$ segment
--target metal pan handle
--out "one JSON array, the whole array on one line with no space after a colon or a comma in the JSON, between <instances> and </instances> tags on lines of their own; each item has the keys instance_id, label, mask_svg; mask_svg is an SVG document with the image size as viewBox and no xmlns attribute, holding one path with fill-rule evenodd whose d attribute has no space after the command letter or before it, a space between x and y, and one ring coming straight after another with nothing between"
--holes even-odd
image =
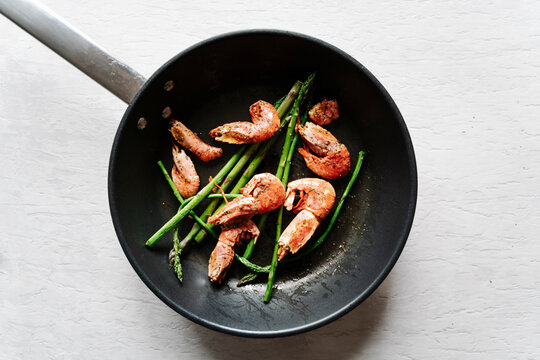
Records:
<instances>
[{"instance_id":1,"label":"metal pan handle","mask_svg":"<svg viewBox=\"0 0 540 360\"><path fill-rule=\"evenodd\" d=\"M125 102L130 103L134 96L146 81L144 77L128 66L109 55L106 51L45 6L33 0L0 0L0 13L4 15L33 36L111 92Z\"/></svg>"}]
</instances>

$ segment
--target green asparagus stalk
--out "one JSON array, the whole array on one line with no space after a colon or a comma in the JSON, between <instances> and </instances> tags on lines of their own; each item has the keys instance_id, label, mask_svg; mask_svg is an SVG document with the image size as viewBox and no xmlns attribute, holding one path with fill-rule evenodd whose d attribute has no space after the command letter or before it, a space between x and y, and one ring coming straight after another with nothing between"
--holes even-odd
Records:
<instances>
[{"instance_id":1,"label":"green asparagus stalk","mask_svg":"<svg viewBox=\"0 0 540 360\"><path fill-rule=\"evenodd\" d=\"M273 105L275 109L280 110L278 109L282 106L281 105L286 98L287 98L288 94L284 96L274 103L274 105ZM295 82L295 84L293 86L297 84Z\"/></svg>"},{"instance_id":2,"label":"green asparagus stalk","mask_svg":"<svg viewBox=\"0 0 540 360\"><path fill-rule=\"evenodd\" d=\"M174 231L173 236L173 248L169 256L169 262L171 266L175 272L179 281L182 282L183 278L182 269L180 261L180 257L182 249L180 246L179 237L179 227L177 226ZM158 161L158 165L174 194L180 203L180 207L187 201L182 197L161 161Z\"/></svg>"},{"instance_id":3,"label":"green asparagus stalk","mask_svg":"<svg viewBox=\"0 0 540 360\"><path fill-rule=\"evenodd\" d=\"M295 132L295 133L292 140L289 151L286 161L284 173L289 174L293 156L294 156L295 151L297 142L298 142L299 136L298 132ZM307 121L308 115L308 113L312 106L312 96L310 96L304 113L301 119L300 124L304 126ZM311 95L313 94L312 92Z\"/></svg>"},{"instance_id":4,"label":"green asparagus stalk","mask_svg":"<svg viewBox=\"0 0 540 360\"><path fill-rule=\"evenodd\" d=\"M257 151L260 146L260 143L256 143L249 146L247 150L228 175L221 186L223 191L227 190L229 186L240 173L253 154ZM214 212L220 201L217 199L211 202L199 217L205 222ZM205 230L201 230L200 224L196 223L193 226L190 232L185 237L186 242L190 241L200 230L205 234ZM287 95L281 98L274 104L274 108L278 109L287 97ZM195 240L199 243L205 237L201 236ZM297 90L293 87L289 92ZM229 194L238 196L240 194ZM208 197L213 197L212 194Z\"/></svg>"},{"instance_id":5,"label":"green asparagus stalk","mask_svg":"<svg viewBox=\"0 0 540 360\"><path fill-rule=\"evenodd\" d=\"M286 169L287 175L291 167L286 168L288 155L292 150L288 150L292 145L291 139L296 123L296 118L298 115L299 108L312 88L317 73L312 73L304 83L295 102L291 111L291 119L288 126L285 142L276 173L276 177L281 178ZM254 247L254 241L250 241L246 247L243 257L249 259L253 253ZM263 233L269 213L265 213L260 218L257 225L260 231ZM293 141L295 145L294 139L298 136L295 134ZM285 188L288 182L284 182ZM285 161L285 167L283 164ZM293 148L292 152L294 152Z\"/></svg>"},{"instance_id":6,"label":"green asparagus stalk","mask_svg":"<svg viewBox=\"0 0 540 360\"><path fill-rule=\"evenodd\" d=\"M288 156L296 122L301 102L305 99L307 92L310 88L316 75L314 72L308 78L301 88L298 96L295 101L291 114L291 118L289 122L281 156L275 176L282 180L284 173L286 162ZM250 241L247 246L244 253L244 258L249 258L252 254L254 247L254 242ZM267 213L263 214L258 224L259 229L263 229L269 214ZM278 227L279 231L278 240L281 233L281 222L283 209L281 207L278 214ZM288 179L288 173L284 182L282 181L285 187L286 187Z\"/></svg>"},{"instance_id":7,"label":"green asparagus stalk","mask_svg":"<svg viewBox=\"0 0 540 360\"><path fill-rule=\"evenodd\" d=\"M284 187L287 187L290 169L290 164L287 168L288 159L290 153L294 152L294 147L291 146L293 141L293 134L301 103L300 100L307 92L316 75L315 72L308 77L306 82L300 91L300 95L294 105L292 112L292 119L288 129L286 141L282 153L277 173L281 179ZM278 262L278 248L279 250L278 241L281 236L283 212L283 206L281 206L278 211L278 215L276 227L275 244L268 279L267 288L264 297L264 301L267 302L270 300L272 290L275 279L275 275Z\"/></svg>"},{"instance_id":8,"label":"green asparagus stalk","mask_svg":"<svg viewBox=\"0 0 540 360\"><path fill-rule=\"evenodd\" d=\"M240 194L240 190L244 187L253 176L255 172L261 163L272 146L276 141L281 130L288 120L288 118L284 118L281 122L279 130L259 148L255 156L238 181L233 189L232 188L231 194ZM206 237L206 233L201 230L195 237L195 242L200 242ZM220 210L226 204L222 203L214 212L214 214ZM288 95L282 105L290 106L286 104L289 97ZM294 85L299 87L301 83L297 81L298 82ZM278 110L278 116L281 112L280 113L281 106ZM208 225L213 229L214 225Z\"/></svg>"},{"instance_id":9,"label":"green asparagus stalk","mask_svg":"<svg viewBox=\"0 0 540 360\"><path fill-rule=\"evenodd\" d=\"M179 201L180 203L180 209L195 197L191 197L188 199L184 199L182 197L161 161L158 161L158 165L160 168L173 192ZM191 210L189 213L199 225L209 230L215 237L215 233L210 229L208 229L208 225L198 216ZM208 196L216 195L222 198L223 194L212 194ZM233 197L236 197L236 194L232 194Z\"/></svg>"},{"instance_id":10,"label":"green asparagus stalk","mask_svg":"<svg viewBox=\"0 0 540 360\"><path fill-rule=\"evenodd\" d=\"M280 99L273 105L280 119L286 114L301 88L302 82L296 81L288 94ZM244 156L238 161L237 167L235 166L225 181L222 187L224 191L228 188L230 183L234 180L251 157L260 147L262 143L258 143L250 145ZM206 231L195 224L191 230L184 239L188 243L194 236L196 242L199 243L206 237ZM219 200L213 200L208 206L201 215L201 219L205 221L213 214L219 210L223 205L216 210L217 205L219 204ZM240 189L246 184L244 183L237 191L233 190L232 193L240 193Z\"/></svg>"},{"instance_id":11,"label":"green asparagus stalk","mask_svg":"<svg viewBox=\"0 0 540 360\"><path fill-rule=\"evenodd\" d=\"M361 151L358 156L354 171L353 172L346 188L342 194L339 202L333 213L329 223L324 232L310 248L297 257L286 259L282 262L287 262L294 261L306 256L317 248L327 237L331 231L340 213L346 199L359 174L365 153ZM255 273L251 273L242 278L238 284L240 286L255 279L257 275L256 273L259 272L269 273L271 266L262 266L252 263L245 257L235 254L235 258L249 269ZM180 281L182 281L182 275L180 261L179 257L184 247L178 241L178 230L176 228L173 236L174 250L172 260L171 259L173 267ZM158 163L168 181L170 178L160 161ZM178 192L171 179L169 184L173 192ZM218 238L217 234L210 230L209 232L214 238ZM280 219L278 215L278 224ZM182 197L178 194L179 199Z\"/></svg>"},{"instance_id":12,"label":"green asparagus stalk","mask_svg":"<svg viewBox=\"0 0 540 360\"><path fill-rule=\"evenodd\" d=\"M251 262L247 259L238 255L239 254L235 254L235 258L249 269L252 271L257 272L269 273L270 266L260 266L255 264Z\"/></svg>"},{"instance_id":13,"label":"green asparagus stalk","mask_svg":"<svg viewBox=\"0 0 540 360\"><path fill-rule=\"evenodd\" d=\"M278 259L278 242L281 235L282 222L283 212L283 207L280 207L279 209L276 227L275 242L273 254L269 272L267 286L264 297L264 302L269 302L271 294L273 287L277 267Z\"/></svg>"},{"instance_id":14,"label":"green asparagus stalk","mask_svg":"<svg viewBox=\"0 0 540 360\"><path fill-rule=\"evenodd\" d=\"M249 153L247 157L242 157L241 160L242 160L240 165L233 168L230 173L225 180L222 186L224 190L227 188L229 183L232 182L237 175L248 160L252 153L256 151L260 144L252 144L253 149ZM200 216L204 218L204 221L200 218L194 217L198 224L196 230L192 230L188 235L186 241L183 241L184 245L198 232L201 227L208 231L208 226L204 225L206 220L212 213L213 209L209 209L207 210ZM286 102L286 106L289 107L292 100L288 100L288 97L292 97L291 93L294 88L294 95L295 97L300 86L295 83L289 94L283 97L276 102L275 106L280 106ZM241 146L243 147L232 157L240 156L245 150L245 146ZM213 204L214 209L219 200L214 200ZM167 173L167 181L173 182L170 178ZM195 196L190 198L190 201L197 197L199 194ZM207 197L215 197L213 193ZM188 203L186 200L183 204L184 205ZM194 213L189 212L193 217ZM176 190L175 195L179 194ZM231 194L230 193L231 197L236 194ZM226 166L230 164L227 162ZM212 202L209 206L212 206Z\"/></svg>"},{"instance_id":15,"label":"green asparagus stalk","mask_svg":"<svg viewBox=\"0 0 540 360\"><path fill-rule=\"evenodd\" d=\"M179 240L179 230L178 226L174 229L173 238L173 249L170 255L170 264L177 275L180 282L184 281L183 280L182 269L180 261L180 256L184 246L182 246ZM167 171L161 161L158 161L158 165L170 187L180 203L180 208L191 200L191 198L187 199L183 199ZM190 215L200 224L204 227L207 227L207 224L203 221L192 211L190 211ZM217 238L217 236L211 229L207 229L209 233L213 236ZM221 196L223 194L218 194Z\"/></svg>"},{"instance_id":16,"label":"green asparagus stalk","mask_svg":"<svg viewBox=\"0 0 540 360\"><path fill-rule=\"evenodd\" d=\"M297 260L307 255L317 248L328 236L340 214L342 208L347 197L359 174L365 153L362 150L359 154L355 168L346 188L340 198L338 205L334 210L328 226L320 237L313 244L309 249L295 257L287 258L282 261L284 263L289 263ZM258 265L252 264L256 266L247 267L258 272L269 272L271 266L265 266L263 267ZM241 263L245 264L245 257L238 257L237 258ZM251 281L254 274L247 274L250 276L243 282Z\"/></svg>"},{"instance_id":17,"label":"green asparagus stalk","mask_svg":"<svg viewBox=\"0 0 540 360\"><path fill-rule=\"evenodd\" d=\"M260 144L254 144L249 146L247 150L244 154L229 173L221 186L224 192L226 191L232 182L240 173L245 165L257 149ZM206 221L213 213L215 209L220 202L219 198L212 200L200 216L201 220ZM186 243L192 240L201 229L202 232L200 224L196 223L185 237ZM202 238L197 241L197 242L201 242ZM217 194L211 194L209 197L213 195L219 195ZM234 195L238 196L238 194L229 194Z\"/></svg>"},{"instance_id":18,"label":"green asparagus stalk","mask_svg":"<svg viewBox=\"0 0 540 360\"><path fill-rule=\"evenodd\" d=\"M277 140L279 133L284 126L292 122L291 118L284 118L280 124L280 128L273 137L266 141L248 167L231 193L236 193L235 190L240 191L241 188L244 187L254 174L256 170L270 149ZM294 84L297 89L297 93L292 95L290 92L283 104L287 103L287 108L283 109L281 106L278 110L278 116L282 119L289 107L294 103L302 102L305 98L305 95L311 84L310 79L314 77L313 73L304 84L298 81Z\"/></svg>"},{"instance_id":19,"label":"green asparagus stalk","mask_svg":"<svg viewBox=\"0 0 540 360\"><path fill-rule=\"evenodd\" d=\"M276 173L276 176L284 181L282 181L285 187L287 186L288 176L290 169L290 160L294 151L294 147L296 143L295 138L297 138L297 134L291 139L295 126L300 106L302 104L314 83L316 73L312 73L308 78L301 89L298 97L291 111L291 120L288 127L287 134ZM251 240L246 247L243 256L244 258L249 259L253 253L255 244L253 240ZM260 231L263 232L269 215L269 213L266 213L261 216L257 225ZM252 273L243 277L236 286L241 286L244 284L257 278L257 274ZM278 211L278 223L282 222L283 210L281 207ZM277 235L277 240L281 235L281 224L277 225L279 229L279 235ZM274 274L277 264L277 253L275 253L276 259L274 269ZM286 175L285 179L282 178L285 173ZM277 250L275 248L274 254ZM274 275L272 275L273 280Z\"/></svg>"},{"instance_id":20,"label":"green asparagus stalk","mask_svg":"<svg viewBox=\"0 0 540 360\"><path fill-rule=\"evenodd\" d=\"M312 73L308 78L300 90L299 95L295 101L292 111L291 116L291 120L288 126L286 137L279 163L278 168L276 172L276 176L283 181L284 186L287 186L287 181L282 178L285 173L286 164L290 149L297 118L301 104L307 94L307 92L313 83L316 73ZM288 173L285 175L288 180Z\"/></svg>"},{"instance_id":21,"label":"green asparagus stalk","mask_svg":"<svg viewBox=\"0 0 540 360\"><path fill-rule=\"evenodd\" d=\"M237 153L233 155L225 165L212 180L211 182L206 185L203 189L201 189L193 199L166 223L153 235L147 240L146 245L151 247L158 241L181 220L196 206L208 196L212 191L215 185L220 183L224 179L226 175L234 166L246 149L246 145L242 147Z\"/></svg>"},{"instance_id":22,"label":"green asparagus stalk","mask_svg":"<svg viewBox=\"0 0 540 360\"><path fill-rule=\"evenodd\" d=\"M244 276L238 281L237 286L238 287L245 285L252 282L253 281L258 277L258 273L256 272L250 272Z\"/></svg>"},{"instance_id":23,"label":"green asparagus stalk","mask_svg":"<svg viewBox=\"0 0 540 360\"><path fill-rule=\"evenodd\" d=\"M173 250L171 260L170 258L171 264L178 278L181 282L183 281L182 270L180 260L180 255L185 245L180 245L178 233L179 231L177 226L173 235ZM181 204L181 205L187 202L192 198L184 199L182 197L161 161L158 161L158 164L171 189ZM252 263L236 254L235 255L236 258L249 269L256 272L269 272L269 266L263 267ZM193 214L194 219L199 222L200 225L205 228L207 232L217 240L219 236L211 229L207 227L209 226L195 214ZM223 194L213 194L208 197L221 197ZM239 196L236 194L225 194L228 195L234 195L234 197Z\"/></svg>"},{"instance_id":24,"label":"green asparagus stalk","mask_svg":"<svg viewBox=\"0 0 540 360\"><path fill-rule=\"evenodd\" d=\"M253 176L257 168L266 155L268 151L271 146L276 141L271 141L275 138L271 138L260 148L252 161L246 170L245 170L235 186L230 192L232 194L240 194L240 191L247 183ZM201 229L196 235L194 239L199 243L206 237L206 232ZM223 203L212 212L217 213L226 203ZM207 224L211 229L215 226L211 224Z\"/></svg>"},{"instance_id":25,"label":"green asparagus stalk","mask_svg":"<svg viewBox=\"0 0 540 360\"><path fill-rule=\"evenodd\" d=\"M170 176L164 166L162 162L163 161L158 161L157 163L165 178L173 192L176 197L179 201L181 205L188 200L184 200Z\"/></svg>"},{"instance_id":26,"label":"green asparagus stalk","mask_svg":"<svg viewBox=\"0 0 540 360\"><path fill-rule=\"evenodd\" d=\"M193 196L187 199L183 199L183 198L179 192L167 171L161 161L158 161L158 166L159 166L174 194L177 198L180 203L180 209L192 200L195 197ZM201 224L202 227L207 227L206 223L198 216L192 210L188 213L195 219L197 223ZM225 194L225 198L234 198L239 195L233 194ZM212 194L207 197L214 197L223 198L223 194Z\"/></svg>"},{"instance_id":27,"label":"green asparagus stalk","mask_svg":"<svg viewBox=\"0 0 540 360\"><path fill-rule=\"evenodd\" d=\"M225 193L226 194L218 193L214 193L216 194L211 194L206 198L213 199L223 199L224 197L228 200L235 199L235 198L240 196L239 194L235 194ZM191 197L185 199L183 205L185 205L192 200L195 196L191 196Z\"/></svg>"},{"instance_id":28,"label":"green asparagus stalk","mask_svg":"<svg viewBox=\"0 0 540 360\"><path fill-rule=\"evenodd\" d=\"M360 171L363 162L364 156L364 151L360 151L358 157L355 168L346 188L343 193L337 206L331 218L328 226L323 234L319 238L304 254L305 256L314 250L324 241L331 231L333 227L335 222L339 216L339 214L344 203L345 199L348 195Z\"/></svg>"},{"instance_id":29,"label":"green asparagus stalk","mask_svg":"<svg viewBox=\"0 0 540 360\"><path fill-rule=\"evenodd\" d=\"M176 227L173 234L173 249L169 255L170 259L170 264L176 274L179 281L182 282L183 280L183 276L181 264L180 260L180 256L182 251L179 240L179 229L180 228ZM171 257L172 254L172 259Z\"/></svg>"}]
</instances>

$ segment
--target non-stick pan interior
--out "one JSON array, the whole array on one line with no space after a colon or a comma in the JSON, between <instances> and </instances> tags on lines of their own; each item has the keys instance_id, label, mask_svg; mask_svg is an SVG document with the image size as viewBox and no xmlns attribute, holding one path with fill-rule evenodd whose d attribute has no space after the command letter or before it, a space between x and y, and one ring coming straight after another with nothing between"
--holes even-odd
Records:
<instances>
[{"instance_id":1,"label":"non-stick pan interior","mask_svg":"<svg viewBox=\"0 0 540 360\"><path fill-rule=\"evenodd\" d=\"M112 151L109 178L109 197L114 224L121 244L135 270L143 280L163 301L183 315L210 328L244 336L281 336L308 330L324 324L347 312L369 295L387 275L404 246L412 221L416 199L416 170L412 145L400 114L385 90L358 62L328 44L301 35L271 31L250 31L222 36L199 44L181 53L155 73L129 107L119 127ZM367 151L363 168L334 230L319 249L300 261L278 267L276 286L270 303L263 302L267 276L262 276L253 284L241 287L235 285L246 272L242 265L235 262L222 286L212 285L207 278L207 263L216 240L209 237L201 244L192 244L182 257L184 282L180 283L168 265L168 253L172 246L172 234L167 235L150 250L144 242L177 211L178 204L156 163L161 160L171 169L171 136L167 130L168 122L162 115L170 108L170 118L178 118L210 144L221 146L209 138L208 130L227 122L249 120L248 106L259 99L273 102L287 93L295 80L304 80L312 71L318 71L315 99L337 98L342 116L327 128L350 150L354 164L361 149ZM273 247L275 216L271 215L258 243L252 261L261 264L269 264ZM206 164L192 156L203 186L237 150L237 146L225 145L223 158ZM258 172L276 172L282 139L268 155ZM296 153L290 178L315 177ZM349 176L342 180L332 181L339 199ZM181 236L189 231L193 222L187 218L181 222ZM319 237L327 224L327 218L313 238ZM287 213L283 223L287 225L294 215ZM142 130L140 118L146 119L147 125ZM204 207L204 202L196 210L200 213Z\"/></svg>"}]
</instances>

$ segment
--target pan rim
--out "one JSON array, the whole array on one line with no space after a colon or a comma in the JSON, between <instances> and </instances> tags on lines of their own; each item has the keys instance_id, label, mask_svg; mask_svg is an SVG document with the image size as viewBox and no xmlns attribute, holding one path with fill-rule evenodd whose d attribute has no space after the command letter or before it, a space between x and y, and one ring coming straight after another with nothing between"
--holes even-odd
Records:
<instances>
[{"instance_id":1,"label":"pan rim","mask_svg":"<svg viewBox=\"0 0 540 360\"><path fill-rule=\"evenodd\" d=\"M412 227L417 201L418 181L416 160L411 137L399 109L385 88L367 68L349 54L331 44L312 36L287 30L269 29L248 29L220 34L201 41L180 52L158 68L139 90L128 106L118 126L114 139L110 155L108 173L108 190L109 206L113 223L118 240L128 260L135 271L148 288L160 299L171 308L186 318L210 329L236 336L259 338L283 337L303 333L321 327L343 316L355 308L372 294L381 284L388 275L396 263L406 243ZM120 135L134 106L150 84L169 66L178 59L194 51L211 43L246 35L277 35L297 38L315 43L336 53L349 61L371 81L387 102L395 116L406 148L411 184L408 195L410 199L403 231L399 237L395 251L384 266L383 270L366 289L345 306L321 319L297 327L277 330L259 331L238 329L214 323L188 311L179 306L174 302L150 280L136 260L128 245L120 225L119 216L115 200L115 187L113 183L113 178L117 151Z\"/></svg>"}]
</instances>

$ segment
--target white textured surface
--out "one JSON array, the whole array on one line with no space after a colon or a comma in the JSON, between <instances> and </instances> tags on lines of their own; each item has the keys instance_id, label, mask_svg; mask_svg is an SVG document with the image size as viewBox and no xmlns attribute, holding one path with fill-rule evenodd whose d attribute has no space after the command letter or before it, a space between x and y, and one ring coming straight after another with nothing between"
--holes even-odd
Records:
<instances>
[{"instance_id":1,"label":"white textured surface","mask_svg":"<svg viewBox=\"0 0 540 360\"><path fill-rule=\"evenodd\" d=\"M0 268L0 352L3 358L181 358L245 358L336 359L538 359L540 355L540 183L540 2L534 1L453 2L403 1L328 1L318 6L306 1L212 1L202 4L192 1L90 1L46 0L47 4L120 59L147 76L180 50L212 35L247 28L280 28L306 33L330 42L351 54L375 74L394 98L408 125L415 146L419 173L419 196L415 222L407 246L392 273L372 297L345 317L316 331L283 339L259 340L238 338L220 334L194 324L172 311L148 290L129 265L117 241L109 215L106 180L109 152L117 125L126 105L4 18L0 17Z\"/></svg>"}]
</instances>

